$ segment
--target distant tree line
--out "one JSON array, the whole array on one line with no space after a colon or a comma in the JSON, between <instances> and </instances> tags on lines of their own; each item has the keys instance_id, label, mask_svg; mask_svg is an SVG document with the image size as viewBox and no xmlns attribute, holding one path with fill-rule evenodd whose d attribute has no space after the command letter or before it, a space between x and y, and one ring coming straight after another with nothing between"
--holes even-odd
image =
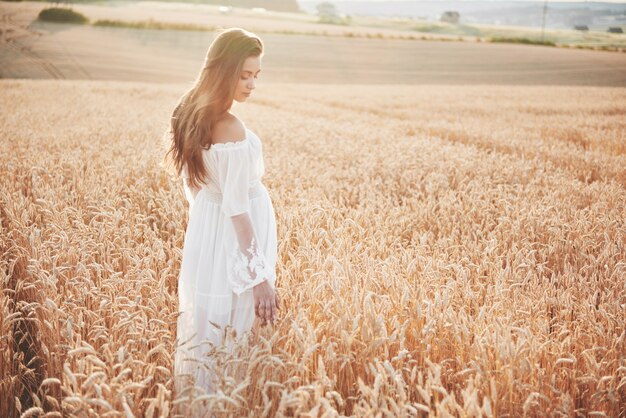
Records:
<instances>
[{"instance_id":1,"label":"distant tree line","mask_svg":"<svg viewBox=\"0 0 626 418\"><path fill-rule=\"evenodd\" d=\"M446 11L441 15L440 20L443 22L451 23L455 24L459 23L460 18L460 14L456 11Z\"/></svg>"}]
</instances>

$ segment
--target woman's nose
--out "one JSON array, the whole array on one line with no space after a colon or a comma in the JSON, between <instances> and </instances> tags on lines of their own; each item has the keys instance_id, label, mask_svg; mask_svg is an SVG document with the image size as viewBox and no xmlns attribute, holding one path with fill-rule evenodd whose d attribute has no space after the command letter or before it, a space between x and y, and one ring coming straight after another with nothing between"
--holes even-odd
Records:
<instances>
[{"instance_id":1,"label":"woman's nose","mask_svg":"<svg viewBox=\"0 0 626 418\"><path fill-rule=\"evenodd\" d=\"M255 82L253 78L250 80L249 80L248 84L248 88L250 89L254 89L255 87Z\"/></svg>"}]
</instances>

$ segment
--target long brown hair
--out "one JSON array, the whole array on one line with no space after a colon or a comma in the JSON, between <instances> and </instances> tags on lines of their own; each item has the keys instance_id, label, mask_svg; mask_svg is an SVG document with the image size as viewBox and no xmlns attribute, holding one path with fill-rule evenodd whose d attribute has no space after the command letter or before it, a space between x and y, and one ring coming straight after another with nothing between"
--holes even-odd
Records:
<instances>
[{"instance_id":1,"label":"long brown hair","mask_svg":"<svg viewBox=\"0 0 626 418\"><path fill-rule=\"evenodd\" d=\"M263 52L263 43L257 35L240 28L229 28L220 31L209 47L204 65L193 86L180 99L171 116L168 135L169 148L165 154L162 164L169 170L173 170L179 177L186 163L189 176L188 184L193 187L199 187L208 176L208 171L203 162L202 151L209 148L211 144L211 132L215 122L223 117L227 111L231 108L244 61L251 56L260 56Z\"/></svg>"}]
</instances>

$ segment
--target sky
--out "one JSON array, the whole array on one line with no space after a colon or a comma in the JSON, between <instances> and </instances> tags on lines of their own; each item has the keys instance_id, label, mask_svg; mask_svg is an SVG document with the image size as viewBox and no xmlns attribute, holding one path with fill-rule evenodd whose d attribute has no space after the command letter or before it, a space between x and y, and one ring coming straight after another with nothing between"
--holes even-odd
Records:
<instances>
[{"instance_id":1,"label":"sky","mask_svg":"<svg viewBox=\"0 0 626 418\"><path fill-rule=\"evenodd\" d=\"M551 3L563 2L570 3L583 3L587 2L600 3L609 3L626 4L626 1L622 0L591 1L583 0L548 0L548 4ZM494 3L503 2L534 2L543 3L543 0L453 0L456 2L461 1L461 2L465 1L472 2L476 1L487 2L496 2ZM423 2L444 3L449 2L449 0L393 0L396 1L414 1ZM342 2L347 1L372 2L380 2L383 0L331 0L331 2L339 3Z\"/></svg>"}]
</instances>

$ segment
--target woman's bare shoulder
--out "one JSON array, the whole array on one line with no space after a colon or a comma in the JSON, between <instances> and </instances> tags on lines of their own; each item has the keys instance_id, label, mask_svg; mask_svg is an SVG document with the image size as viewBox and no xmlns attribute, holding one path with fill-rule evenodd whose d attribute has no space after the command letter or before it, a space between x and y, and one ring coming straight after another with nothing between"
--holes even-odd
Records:
<instances>
[{"instance_id":1,"label":"woman's bare shoulder","mask_svg":"<svg viewBox=\"0 0 626 418\"><path fill-rule=\"evenodd\" d=\"M218 143L238 142L243 140L246 138L245 125L234 115L230 114L214 123L211 141L213 144Z\"/></svg>"}]
</instances>

